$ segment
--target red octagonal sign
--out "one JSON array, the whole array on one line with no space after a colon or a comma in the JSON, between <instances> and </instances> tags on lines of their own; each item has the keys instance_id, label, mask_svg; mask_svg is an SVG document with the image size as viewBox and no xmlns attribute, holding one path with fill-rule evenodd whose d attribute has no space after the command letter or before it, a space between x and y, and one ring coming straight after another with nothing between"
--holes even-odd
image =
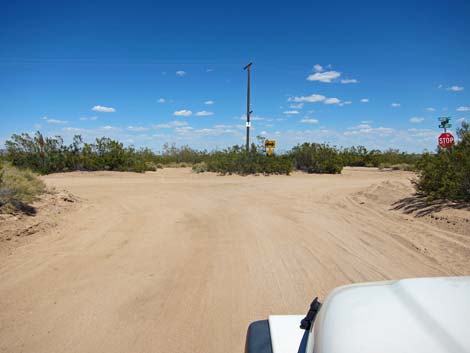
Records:
<instances>
[{"instance_id":1,"label":"red octagonal sign","mask_svg":"<svg viewBox=\"0 0 470 353\"><path fill-rule=\"evenodd\" d=\"M445 132L440 135L438 141L440 147L443 148L449 148L454 145L454 137L451 133Z\"/></svg>"}]
</instances>

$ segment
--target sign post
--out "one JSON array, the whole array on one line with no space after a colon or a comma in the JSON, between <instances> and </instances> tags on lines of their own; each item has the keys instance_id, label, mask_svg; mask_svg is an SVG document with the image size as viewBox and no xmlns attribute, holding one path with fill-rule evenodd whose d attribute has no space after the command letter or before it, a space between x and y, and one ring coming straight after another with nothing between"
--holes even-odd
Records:
<instances>
[{"instance_id":1,"label":"sign post","mask_svg":"<svg viewBox=\"0 0 470 353\"><path fill-rule=\"evenodd\" d=\"M250 115L252 112L250 108L250 75L251 71L250 71L252 63L251 62L245 66L243 70L247 70L247 103L246 124L246 148L247 152L249 149L249 145L250 137L249 139L251 123L250 120Z\"/></svg>"},{"instance_id":2,"label":"sign post","mask_svg":"<svg viewBox=\"0 0 470 353\"><path fill-rule=\"evenodd\" d=\"M267 149L267 155L269 155L269 156L273 154L273 150L276 146L276 141L274 140L270 140L266 139L265 142L265 149Z\"/></svg>"},{"instance_id":3,"label":"sign post","mask_svg":"<svg viewBox=\"0 0 470 353\"><path fill-rule=\"evenodd\" d=\"M451 119L450 117L439 117L438 120L440 121L440 125L437 127L444 129L444 133L441 134L438 139L438 143L441 148L449 148L453 146L454 144L454 138L452 134L447 132L447 129L452 127L453 126L449 123Z\"/></svg>"}]
</instances>

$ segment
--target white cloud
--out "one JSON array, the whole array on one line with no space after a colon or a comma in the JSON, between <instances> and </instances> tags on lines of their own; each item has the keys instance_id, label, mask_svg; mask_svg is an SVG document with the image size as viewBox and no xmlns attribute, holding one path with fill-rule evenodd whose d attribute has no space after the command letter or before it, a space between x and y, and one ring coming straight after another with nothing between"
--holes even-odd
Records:
<instances>
[{"instance_id":1,"label":"white cloud","mask_svg":"<svg viewBox=\"0 0 470 353\"><path fill-rule=\"evenodd\" d=\"M390 106L395 107L399 107L402 105L400 103L394 102L390 104L392 105Z\"/></svg>"},{"instance_id":2,"label":"white cloud","mask_svg":"<svg viewBox=\"0 0 470 353\"><path fill-rule=\"evenodd\" d=\"M44 120L48 123L53 124L66 124L67 122L67 121L55 119L49 118L46 116L44 116L43 119Z\"/></svg>"},{"instance_id":3,"label":"white cloud","mask_svg":"<svg viewBox=\"0 0 470 353\"><path fill-rule=\"evenodd\" d=\"M269 117L262 117L254 115L252 116L250 116L250 120L253 121L273 121L273 119ZM238 118L241 120L246 120L246 116L244 115L243 115Z\"/></svg>"},{"instance_id":4,"label":"white cloud","mask_svg":"<svg viewBox=\"0 0 470 353\"><path fill-rule=\"evenodd\" d=\"M294 115L299 114L299 111L295 110L292 110L288 111L284 111L283 114L288 115Z\"/></svg>"},{"instance_id":5,"label":"white cloud","mask_svg":"<svg viewBox=\"0 0 470 353\"><path fill-rule=\"evenodd\" d=\"M166 103L166 99L164 98L159 98L158 101L158 103Z\"/></svg>"},{"instance_id":6,"label":"white cloud","mask_svg":"<svg viewBox=\"0 0 470 353\"><path fill-rule=\"evenodd\" d=\"M300 120L301 123L314 124L318 123L319 121L319 120L311 118L304 118Z\"/></svg>"},{"instance_id":7,"label":"white cloud","mask_svg":"<svg viewBox=\"0 0 470 353\"><path fill-rule=\"evenodd\" d=\"M200 111L195 114L197 116L210 116L214 114L213 112L209 111L202 110L204 111Z\"/></svg>"},{"instance_id":8,"label":"white cloud","mask_svg":"<svg viewBox=\"0 0 470 353\"><path fill-rule=\"evenodd\" d=\"M438 85L438 89L440 89L444 86L441 84L440 84Z\"/></svg>"},{"instance_id":9,"label":"white cloud","mask_svg":"<svg viewBox=\"0 0 470 353\"><path fill-rule=\"evenodd\" d=\"M116 112L116 109L112 107L109 107L98 105L91 107L91 110L99 112L109 113Z\"/></svg>"},{"instance_id":10,"label":"white cloud","mask_svg":"<svg viewBox=\"0 0 470 353\"><path fill-rule=\"evenodd\" d=\"M340 99L334 97L330 98L328 98L322 95L317 94L313 94L309 96L303 96L289 97L287 101L299 103L309 102L307 103L320 102L324 102L324 104L338 104L342 106L342 105L347 104L351 104L351 101L347 101L343 103L342 103ZM295 105L291 105L291 107L297 106Z\"/></svg>"},{"instance_id":11,"label":"white cloud","mask_svg":"<svg viewBox=\"0 0 470 353\"><path fill-rule=\"evenodd\" d=\"M213 105L215 102L212 100L208 100L203 103L206 105Z\"/></svg>"},{"instance_id":12,"label":"white cloud","mask_svg":"<svg viewBox=\"0 0 470 353\"><path fill-rule=\"evenodd\" d=\"M426 111L432 112L436 111L436 109L432 107L428 107L427 106Z\"/></svg>"},{"instance_id":13,"label":"white cloud","mask_svg":"<svg viewBox=\"0 0 470 353\"><path fill-rule=\"evenodd\" d=\"M321 65L317 64L315 65L314 66L314 71L317 72L323 72L324 70L324 69Z\"/></svg>"},{"instance_id":14,"label":"white cloud","mask_svg":"<svg viewBox=\"0 0 470 353\"><path fill-rule=\"evenodd\" d=\"M186 134L192 131L193 129L194 131L193 127L189 126L183 126L181 127L177 127L175 128L175 132L178 134Z\"/></svg>"},{"instance_id":15,"label":"white cloud","mask_svg":"<svg viewBox=\"0 0 470 353\"><path fill-rule=\"evenodd\" d=\"M375 128L368 124L361 124L356 126L346 129L348 130L343 133L343 135L348 136L359 135L363 134L372 135L385 136L393 134L395 130L392 128L381 127Z\"/></svg>"},{"instance_id":16,"label":"white cloud","mask_svg":"<svg viewBox=\"0 0 470 353\"><path fill-rule=\"evenodd\" d=\"M162 124L157 124L153 125L153 128L158 129L164 129L171 128L171 125L168 123L160 123Z\"/></svg>"},{"instance_id":17,"label":"white cloud","mask_svg":"<svg viewBox=\"0 0 470 353\"><path fill-rule=\"evenodd\" d=\"M291 103L290 108L295 109L302 109L304 105L304 103L295 103L297 104L292 104Z\"/></svg>"},{"instance_id":18,"label":"white cloud","mask_svg":"<svg viewBox=\"0 0 470 353\"><path fill-rule=\"evenodd\" d=\"M98 117L97 116L94 116L90 117L80 117L79 120L84 121L94 121L98 119Z\"/></svg>"},{"instance_id":19,"label":"white cloud","mask_svg":"<svg viewBox=\"0 0 470 353\"><path fill-rule=\"evenodd\" d=\"M190 110L182 109L184 110L179 110L174 112L173 115L178 116L186 116L184 117L190 116L192 115L192 111Z\"/></svg>"},{"instance_id":20,"label":"white cloud","mask_svg":"<svg viewBox=\"0 0 470 353\"><path fill-rule=\"evenodd\" d=\"M107 126L103 126L99 128L98 127L98 131L103 131L103 130L107 132L115 132L122 131L122 128L109 125L105 125ZM93 130L89 130L87 131L91 131Z\"/></svg>"},{"instance_id":21,"label":"white cloud","mask_svg":"<svg viewBox=\"0 0 470 353\"><path fill-rule=\"evenodd\" d=\"M411 137L420 139L425 140L435 139L437 134L439 134L440 133L435 131L437 130L425 129L412 128L407 130L409 132Z\"/></svg>"},{"instance_id":22,"label":"white cloud","mask_svg":"<svg viewBox=\"0 0 470 353\"><path fill-rule=\"evenodd\" d=\"M470 107L468 106L461 106L456 109L456 110L461 112L466 111L470 111Z\"/></svg>"},{"instance_id":23,"label":"white cloud","mask_svg":"<svg viewBox=\"0 0 470 353\"><path fill-rule=\"evenodd\" d=\"M326 97L322 95L317 94L313 94L309 96L305 96L293 97L288 98L288 101L293 102L298 102L296 103L303 102L310 102L308 103L323 101L327 98Z\"/></svg>"},{"instance_id":24,"label":"white cloud","mask_svg":"<svg viewBox=\"0 0 470 353\"><path fill-rule=\"evenodd\" d=\"M205 128L197 129L193 130L194 135L197 136L218 136L223 134L227 134L240 135L240 132L236 130L234 126L228 125L216 125L211 128Z\"/></svg>"},{"instance_id":25,"label":"white cloud","mask_svg":"<svg viewBox=\"0 0 470 353\"><path fill-rule=\"evenodd\" d=\"M128 125L127 130L135 132L139 132L148 131L149 129L150 128L139 126L129 126Z\"/></svg>"},{"instance_id":26,"label":"white cloud","mask_svg":"<svg viewBox=\"0 0 470 353\"><path fill-rule=\"evenodd\" d=\"M339 104L341 101L337 98L327 98L324 102L324 104Z\"/></svg>"},{"instance_id":27,"label":"white cloud","mask_svg":"<svg viewBox=\"0 0 470 353\"><path fill-rule=\"evenodd\" d=\"M454 85L454 86L447 87L446 90L451 91L457 92L460 91L464 90L464 87L460 86L458 86Z\"/></svg>"},{"instance_id":28,"label":"white cloud","mask_svg":"<svg viewBox=\"0 0 470 353\"><path fill-rule=\"evenodd\" d=\"M413 117L408 120L412 123L420 123L424 121L425 119L421 117Z\"/></svg>"},{"instance_id":29,"label":"white cloud","mask_svg":"<svg viewBox=\"0 0 470 353\"><path fill-rule=\"evenodd\" d=\"M339 103L339 106L342 106L352 104L352 101L348 100L349 101L346 101Z\"/></svg>"},{"instance_id":30,"label":"white cloud","mask_svg":"<svg viewBox=\"0 0 470 353\"><path fill-rule=\"evenodd\" d=\"M359 101L363 103L368 103L369 101L369 99L368 98L364 98Z\"/></svg>"},{"instance_id":31,"label":"white cloud","mask_svg":"<svg viewBox=\"0 0 470 353\"><path fill-rule=\"evenodd\" d=\"M175 74L180 77L184 77L186 74L186 72L182 70L177 70Z\"/></svg>"},{"instance_id":32,"label":"white cloud","mask_svg":"<svg viewBox=\"0 0 470 353\"><path fill-rule=\"evenodd\" d=\"M341 82L343 84L353 84L358 83L360 82L356 79L342 79Z\"/></svg>"},{"instance_id":33,"label":"white cloud","mask_svg":"<svg viewBox=\"0 0 470 353\"><path fill-rule=\"evenodd\" d=\"M317 72L314 74L309 75L307 78L308 81L317 81L325 83L330 83L335 79L339 78L341 75L341 73L336 71L328 71L324 72Z\"/></svg>"},{"instance_id":34,"label":"white cloud","mask_svg":"<svg viewBox=\"0 0 470 353\"><path fill-rule=\"evenodd\" d=\"M87 131L86 129L71 127L66 127L62 128L62 131L77 133L82 133Z\"/></svg>"},{"instance_id":35,"label":"white cloud","mask_svg":"<svg viewBox=\"0 0 470 353\"><path fill-rule=\"evenodd\" d=\"M464 117L457 119L457 122L461 123L460 124L464 122L467 122L467 119Z\"/></svg>"},{"instance_id":36,"label":"white cloud","mask_svg":"<svg viewBox=\"0 0 470 353\"><path fill-rule=\"evenodd\" d=\"M210 72L215 71L211 68L209 68L205 70L207 71L205 72Z\"/></svg>"},{"instance_id":37,"label":"white cloud","mask_svg":"<svg viewBox=\"0 0 470 353\"><path fill-rule=\"evenodd\" d=\"M175 120L167 123L156 124L152 126L155 129L166 129L175 127L179 127L188 125L188 123L184 121L179 121Z\"/></svg>"}]
</instances>

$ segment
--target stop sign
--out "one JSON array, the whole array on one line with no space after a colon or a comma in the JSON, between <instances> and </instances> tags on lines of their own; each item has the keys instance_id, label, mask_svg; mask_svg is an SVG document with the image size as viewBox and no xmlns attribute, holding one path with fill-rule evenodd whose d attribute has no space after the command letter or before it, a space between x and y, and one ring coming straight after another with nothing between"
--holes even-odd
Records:
<instances>
[{"instance_id":1,"label":"stop sign","mask_svg":"<svg viewBox=\"0 0 470 353\"><path fill-rule=\"evenodd\" d=\"M452 134L447 132L440 134L438 141L440 147L443 148L450 148L454 143L454 138Z\"/></svg>"}]
</instances>

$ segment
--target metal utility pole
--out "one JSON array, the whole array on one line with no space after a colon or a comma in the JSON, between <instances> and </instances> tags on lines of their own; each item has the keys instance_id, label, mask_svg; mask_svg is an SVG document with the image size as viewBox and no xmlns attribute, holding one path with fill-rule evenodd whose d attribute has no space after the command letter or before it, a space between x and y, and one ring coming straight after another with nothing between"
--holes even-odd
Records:
<instances>
[{"instance_id":1,"label":"metal utility pole","mask_svg":"<svg viewBox=\"0 0 470 353\"><path fill-rule=\"evenodd\" d=\"M249 143L250 145L249 136L249 132L251 124L250 121L250 115L252 112L250 109L250 69L252 64L251 62L245 66L243 70L247 70L248 77L247 86L247 112L246 117L247 115L246 126L246 150L249 151Z\"/></svg>"}]
</instances>

